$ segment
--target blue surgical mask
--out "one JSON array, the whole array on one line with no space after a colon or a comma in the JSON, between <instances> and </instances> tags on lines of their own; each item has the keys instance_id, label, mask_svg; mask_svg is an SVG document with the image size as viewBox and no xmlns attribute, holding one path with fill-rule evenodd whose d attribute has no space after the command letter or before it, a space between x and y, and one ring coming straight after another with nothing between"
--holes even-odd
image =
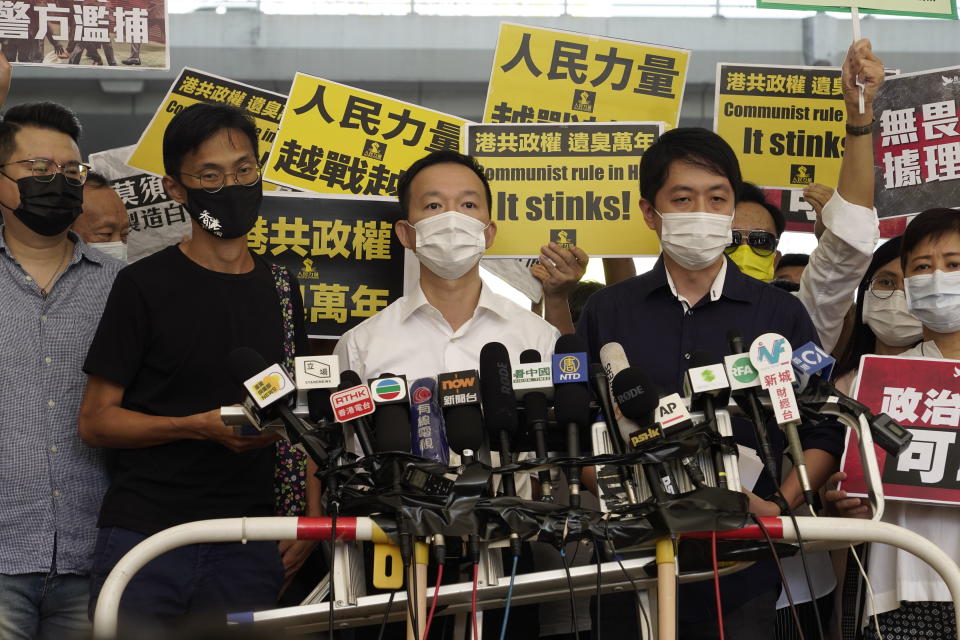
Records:
<instances>
[{"instance_id":1,"label":"blue surgical mask","mask_svg":"<svg viewBox=\"0 0 960 640\"><path fill-rule=\"evenodd\" d=\"M922 274L905 278L904 283L908 310L922 322L924 326L939 333L952 333L960 331L960 271L946 272L938 270L931 274Z\"/></svg>"}]
</instances>

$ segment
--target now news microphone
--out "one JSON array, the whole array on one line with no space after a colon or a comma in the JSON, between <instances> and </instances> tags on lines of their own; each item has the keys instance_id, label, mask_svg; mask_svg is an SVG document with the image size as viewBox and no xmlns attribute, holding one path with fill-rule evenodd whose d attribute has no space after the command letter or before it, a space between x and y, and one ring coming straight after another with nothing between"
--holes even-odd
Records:
<instances>
[{"instance_id":1,"label":"now news microphone","mask_svg":"<svg viewBox=\"0 0 960 640\"><path fill-rule=\"evenodd\" d=\"M351 370L346 370L341 373L339 386L337 391L330 394L330 401L335 421L351 426L359 442L363 455L368 456L378 452L373 435L373 430L367 417L374 412L375 408L368 385L362 384L358 374Z\"/></svg>"},{"instance_id":2,"label":"now news microphone","mask_svg":"<svg viewBox=\"0 0 960 640\"><path fill-rule=\"evenodd\" d=\"M385 373L377 378L368 380L371 397L374 403L375 411L373 415L375 442L380 452L390 451L411 452L410 405L407 393L407 382L405 376L396 376L391 373Z\"/></svg>"},{"instance_id":3,"label":"now news microphone","mask_svg":"<svg viewBox=\"0 0 960 640\"><path fill-rule=\"evenodd\" d=\"M587 368L586 345L582 339L575 334L565 334L558 339L553 357L553 374L555 390L555 415L557 423L566 430L567 456L571 458L581 457L580 440L580 430L586 428L590 423L590 394L587 382ZM581 470L579 466L571 465L564 470L567 476L570 496L570 506L580 507Z\"/></svg>"},{"instance_id":4,"label":"now news microphone","mask_svg":"<svg viewBox=\"0 0 960 640\"><path fill-rule=\"evenodd\" d=\"M472 462L483 443L483 423L480 405L480 391L479 374L477 370L466 370L455 372L438 374L439 404L443 415L449 446L454 452L463 457L465 463Z\"/></svg>"},{"instance_id":5,"label":"now news microphone","mask_svg":"<svg viewBox=\"0 0 960 640\"><path fill-rule=\"evenodd\" d=\"M730 388L723 365L719 363L708 353L699 351L692 354L691 365L684 377L684 394L691 400L691 410L703 412L705 420L711 430L719 435L719 429L716 417L716 407L725 408L729 402ZM718 445L711 447L711 453L716 471L720 488L727 488L728 484L724 468L722 448Z\"/></svg>"},{"instance_id":6,"label":"now news microphone","mask_svg":"<svg viewBox=\"0 0 960 640\"><path fill-rule=\"evenodd\" d=\"M520 354L521 367L514 370L514 394L523 404L526 423L529 430L533 433L537 458L543 459L547 457L546 432L548 417L548 400L553 395L552 374L552 366L550 362L542 362L539 351L532 349L527 349ZM540 470L538 474L541 496L544 501L552 501L552 483L550 470ZM532 365L527 368L522 365Z\"/></svg>"},{"instance_id":7,"label":"now news microphone","mask_svg":"<svg viewBox=\"0 0 960 640\"><path fill-rule=\"evenodd\" d=\"M492 342L485 344L480 353L480 371L481 401L485 426L489 433L491 443L497 442L501 465L511 465L514 461L510 443L518 428L517 407L512 384L513 373L507 349L502 343ZM515 477L513 473L504 473L502 477L502 484L505 495L516 497Z\"/></svg>"},{"instance_id":8,"label":"now news microphone","mask_svg":"<svg viewBox=\"0 0 960 640\"><path fill-rule=\"evenodd\" d=\"M412 446L413 453L421 457L434 460L445 465L449 464L449 450L443 417L439 406L437 394L437 382L431 377L419 379L410 384L409 390L410 402L410 422Z\"/></svg>"}]
</instances>

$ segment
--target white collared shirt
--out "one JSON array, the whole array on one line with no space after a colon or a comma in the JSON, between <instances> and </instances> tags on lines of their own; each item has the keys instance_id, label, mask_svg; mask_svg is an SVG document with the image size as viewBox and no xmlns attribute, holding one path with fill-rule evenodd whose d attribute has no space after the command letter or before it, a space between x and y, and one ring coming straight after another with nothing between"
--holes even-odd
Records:
<instances>
[{"instance_id":1,"label":"white collared shirt","mask_svg":"<svg viewBox=\"0 0 960 640\"><path fill-rule=\"evenodd\" d=\"M407 376L409 381L424 377L434 377L440 373L479 368L479 352L488 342L499 342L506 345L512 364L518 364L520 354L527 349L537 349L544 360L552 354L559 334L558 330L534 313L493 292L486 284L482 284L479 300L474 315L455 332L439 311L431 306L418 283L411 295L402 297L377 314L345 333L333 351L340 359L340 370L353 369L363 381L386 372Z\"/></svg>"},{"instance_id":2,"label":"white collared shirt","mask_svg":"<svg viewBox=\"0 0 960 640\"><path fill-rule=\"evenodd\" d=\"M711 286L709 293L711 302L717 301L722 294L727 270L727 260L723 259L721 267ZM667 282L672 294L683 304L685 309L692 307L699 301L690 302L684 297L679 294L668 268L664 264Z\"/></svg>"}]
</instances>

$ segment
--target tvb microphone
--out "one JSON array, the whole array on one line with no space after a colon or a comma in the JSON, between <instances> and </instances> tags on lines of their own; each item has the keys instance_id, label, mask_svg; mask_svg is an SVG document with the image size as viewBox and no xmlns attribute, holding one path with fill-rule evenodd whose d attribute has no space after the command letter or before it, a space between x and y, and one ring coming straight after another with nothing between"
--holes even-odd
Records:
<instances>
[{"instance_id":1,"label":"tvb microphone","mask_svg":"<svg viewBox=\"0 0 960 640\"><path fill-rule=\"evenodd\" d=\"M691 410L703 412L706 423L713 432L719 435L719 429L716 418L716 407L726 407L729 401L730 388L723 365L717 362L710 354L700 351L693 354L691 360L692 365L687 371L684 378L684 394L691 399ZM728 485L723 460L723 455L720 445L710 448L720 488L727 488Z\"/></svg>"},{"instance_id":2,"label":"tvb microphone","mask_svg":"<svg viewBox=\"0 0 960 640\"><path fill-rule=\"evenodd\" d=\"M542 362L540 354L537 350L527 349L520 354L520 368L514 370L514 392L523 405L527 427L533 433L537 458L542 459L547 458L546 433L548 417L548 393L551 398L553 392L552 377L552 366L550 362ZM549 470L540 470L538 474L541 496L544 501L552 501L552 482ZM527 380L536 380L526 386ZM532 371L534 364L537 371ZM531 375L527 375L528 369Z\"/></svg>"},{"instance_id":3,"label":"tvb microphone","mask_svg":"<svg viewBox=\"0 0 960 640\"><path fill-rule=\"evenodd\" d=\"M566 430L567 456L571 458L581 457L580 440L580 430L586 428L590 422L590 393L587 383L588 375L587 368L586 345L580 337L574 334L561 335L557 342L553 359L553 372L555 391L555 416L558 424ZM565 471L567 476L570 495L570 505L576 507L580 506L580 466L570 465Z\"/></svg>"},{"instance_id":4,"label":"tvb microphone","mask_svg":"<svg viewBox=\"0 0 960 640\"><path fill-rule=\"evenodd\" d=\"M373 416L375 441L380 451L390 451L411 452L411 437L409 416L410 406L407 393L407 382L405 376L397 376L391 373L385 373L378 377L367 381L375 408Z\"/></svg>"},{"instance_id":5,"label":"tvb microphone","mask_svg":"<svg viewBox=\"0 0 960 640\"><path fill-rule=\"evenodd\" d=\"M513 373L507 349L502 343L493 342L485 344L480 353L480 370L481 400L485 425L490 435L490 441L498 443L501 465L509 465L514 462L511 447L511 440L515 436L518 426L518 417L512 382ZM513 473L503 473L502 478L503 492L508 496L516 496L515 479Z\"/></svg>"},{"instance_id":6,"label":"tvb microphone","mask_svg":"<svg viewBox=\"0 0 960 640\"><path fill-rule=\"evenodd\" d=\"M479 374L477 370L466 370L456 372L442 373L438 375L437 380L439 391L439 402L446 427L447 438L451 449L464 458L467 463L471 462L483 443L483 423L480 405L480 391Z\"/></svg>"},{"instance_id":7,"label":"tvb microphone","mask_svg":"<svg viewBox=\"0 0 960 640\"><path fill-rule=\"evenodd\" d=\"M359 442L363 456L370 456L378 451L373 434L373 430L367 417L374 412L375 409L368 385L362 384L357 373L351 370L346 370L341 373L341 381L337 391L330 394L330 401L336 421L350 425Z\"/></svg>"},{"instance_id":8,"label":"tvb microphone","mask_svg":"<svg viewBox=\"0 0 960 640\"><path fill-rule=\"evenodd\" d=\"M409 388L410 404L410 424L413 453L422 457L434 460L445 465L449 464L449 449L444 422L438 401L437 392L437 382L432 378L422 378L411 383Z\"/></svg>"}]
</instances>

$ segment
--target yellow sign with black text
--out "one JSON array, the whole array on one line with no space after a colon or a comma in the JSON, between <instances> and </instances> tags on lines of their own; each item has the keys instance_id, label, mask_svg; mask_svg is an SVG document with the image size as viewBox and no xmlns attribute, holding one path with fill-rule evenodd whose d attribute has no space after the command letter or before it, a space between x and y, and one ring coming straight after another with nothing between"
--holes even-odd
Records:
<instances>
[{"instance_id":1,"label":"yellow sign with black text","mask_svg":"<svg viewBox=\"0 0 960 640\"><path fill-rule=\"evenodd\" d=\"M194 69L184 68L167 93L158 110L151 120L129 158L127 164L152 174L161 176L165 175L162 150L163 137L167 126L174 116L185 108L199 103L222 104L239 108L254 119L257 130L259 162L262 168L275 138L286 103L286 96ZM264 184L265 191L276 189L274 185Z\"/></svg>"},{"instance_id":2,"label":"yellow sign with black text","mask_svg":"<svg viewBox=\"0 0 960 640\"><path fill-rule=\"evenodd\" d=\"M845 139L845 115L840 72L839 68L760 65L746 65L718 63L714 123L714 130L731 145L739 160L744 179L766 187L801 188L814 182L830 185L837 184Z\"/></svg>"},{"instance_id":3,"label":"yellow sign with black text","mask_svg":"<svg viewBox=\"0 0 960 640\"><path fill-rule=\"evenodd\" d=\"M639 122L540 124L467 124L465 152L475 157L482 167L490 183L493 194L492 218L498 226L497 237L486 255L521 257L539 255L541 246L552 241L564 247L575 244L594 257L623 257L659 254L657 235L646 226L639 204L639 165L642 154L663 133L663 123Z\"/></svg>"},{"instance_id":4,"label":"yellow sign with black text","mask_svg":"<svg viewBox=\"0 0 960 640\"><path fill-rule=\"evenodd\" d=\"M484 122L501 123L642 121L664 121L671 129L678 124L690 55L690 50L571 32L507 23L502 22L484 110Z\"/></svg>"},{"instance_id":5,"label":"yellow sign with black text","mask_svg":"<svg viewBox=\"0 0 960 640\"><path fill-rule=\"evenodd\" d=\"M264 175L270 181L296 188L320 193L394 196L400 175L414 162L432 151L446 149L459 150L464 119L299 72L294 79L289 98L290 107L284 115Z\"/></svg>"}]
</instances>

